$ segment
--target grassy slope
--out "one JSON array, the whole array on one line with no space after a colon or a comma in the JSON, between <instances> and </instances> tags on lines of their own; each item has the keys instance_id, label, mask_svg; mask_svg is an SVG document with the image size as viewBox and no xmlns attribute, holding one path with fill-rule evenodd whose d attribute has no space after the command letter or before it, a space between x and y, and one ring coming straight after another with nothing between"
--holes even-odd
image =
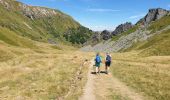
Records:
<instances>
[{"instance_id":1,"label":"grassy slope","mask_svg":"<svg viewBox=\"0 0 170 100\"><path fill-rule=\"evenodd\" d=\"M5 8L4 7L4 6L0 4L0 26L5 27L13 31L22 36L27 37L34 40L39 41L47 42L49 39L54 41L61 42L65 42L66 38L65 40L64 33L71 29L74 29L74 33L78 33L78 28L81 27L87 31L86 35L87 34L92 34L87 32L90 30L82 26L72 18L69 16L57 10L54 10L59 14L49 17L45 17L41 16L41 18L39 18L32 20L21 13L21 8L20 10L19 6L21 3L13 1L10 1L6 0L10 5L11 9L9 10ZM53 9L45 8L44 9L52 10ZM30 9L34 8L35 7L31 6ZM86 37L85 40L86 41L89 37ZM74 37L74 34L73 35Z\"/></svg>"},{"instance_id":2,"label":"grassy slope","mask_svg":"<svg viewBox=\"0 0 170 100\"><path fill-rule=\"evenodd\" d=\"M80 67L85 59L90 59L90 54L83 53L76 51L76 49L72 47L66 46L56 47L58 46L51 45L44 43L37 42L18 36L12 32L7 29L1 28L1 33L4 33L0 35L1 40L0 41L0 95L1 99L5 98L10 100L12 99L16 99L20 98L25 99L31 99L33 100L42 99L46 100L59 98L65 96L70 90L71 92L67 97L67 99L77 99L79 95L80 95L82 91L82 87L84 86L85 78L80 81L80 80L75 81L76 79L77 72ZM85 76L87 71L87 67L83 67L81 75ZM8 37L5 33L8 32Z\"/></svg>"},{"instance_id":3,"label":"grassy slope","mask_svg":"<svg viewBox=\"0 0 170 100\"><path fill-rule=\"evenodd\" d=\"M149 56L150 55L155 55L159 56L170 55L170 30L166 30L168 31L165 31L150 38L149 40L141 42L135 43L132 47L127 50L127 51L134 50L142 50L141 55ZM167 16L155 22L153 22L149 28L153 32L160 30L168 26L169 24L170 26L170 16Z\"/></svg>"},{"instance_id":4,"label":"grassy slope","mask_svg":"<svg viewBox=\"0 0 170 100\"><path fill-rule=\"evenodd\" d=\"M166 16L157 21L152 23L149 27L148 29L153 31L154 32L162 29L169 25L170 25L170 16Z\"/></svg>"},{"instance_id":5,"label":"grassy slope","mask_svg":"<svg viewBox=\"0 0 170 100\"><path fill-rule=\"evenodd\" d=\"M20 36L18 36L15 32L8 30L10 29L0 27L0 40L10 45L24 47L29 48L33 48L31 49L36 48L38 47L35 45L34 46L34 42L26 38L24 38Z\"/></svg>"},{"instance_id":6,"label":"grassy slope","mask_svg":"<svg viewBox=\"0 0 170 100\"><path fill-rule=\"evenodd\" d=\"M140 53L143 54L148 55L152 55L163 56L170 55L170 30L163 32L160 34L156 35L140 46L138 49L145 49Z\"/></svg>"},{"instance_id":7,"label":"grassy slope","mask_svg":"<svg viewBox=\"0 0 170 100\"><path fill-rule=\"evenodd\" d=\"M52 99L58 99L63 97L67 95L66 99L78 99L78 97L81 93L85 82L85 78L80 77L87 73L87 67L83 67L81 75L77 76L77 72L85 59L90 59L90 54L83 53L75 51L78 50L72 47L68 46L61 43L56 45L52 45L44 43L38 42L37 41L43 41L46 42L49 38L55 40L62 40L64 39L59 39L62 32L63 32L70 28L76 28L81 26L71 18L69 16L65 17L59 16L54 16L54 18L44 18L40 19L32 20L24 16L17 10L16 11L4 9L2 5L0 5L0 66L0 99L9 99L7 100L16 99L33 99L31 100L43 99L47 100ZM12 2L15 6L19 4L16 2ZM79 77L82 80L77 80L77 77ZM69 95L66 94L71 91ZM38 40L34 41L33 40Z\"/></svg>"},{"instance_id":8,"label":"grassy slope","mask_svg":"<svg viewBox=\"0 0 170 100\"><path fill-rule=\"evenodd\" d=\"M34 25L33 24L27 17L25 17L18 13L4 9L1 5L0 7L0 11L1 11L0 15L1 15L0 21L0 25L4 27L9 28L9 29L14 31L20 35L29 37L30 38L35 40L37 40L35 39L40 40L40 38L41 36L44 42L45 40L45 36L43 37L44 36L40 34L45 33L45 30L42 30L42 28Z\"/></svg>"}]
</instances>

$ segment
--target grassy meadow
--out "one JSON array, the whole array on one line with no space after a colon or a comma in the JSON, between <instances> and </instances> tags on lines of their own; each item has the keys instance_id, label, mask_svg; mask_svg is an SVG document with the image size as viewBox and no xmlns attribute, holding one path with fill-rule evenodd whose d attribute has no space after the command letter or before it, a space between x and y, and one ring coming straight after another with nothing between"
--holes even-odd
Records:
<instances>
[{"instance_id":1,"label":"grassy meadow","mask_svg":"<svg viewBox=\"0 0 170 100\"><path fill-rule=\"evenodd\" d=\"M3 38L4 40L0 42L0 95L0 99L5 100L3 99L11 100L15 99L34 100L41 99L45 100L54 99L59 99L63 98L68 99L76 99L82 92L82 88L86 80L86 75L88 67L88 61L83 65L84 61L91 59L90 54L83 53L78 51L74 48L69 46L59 45L58 46L32 41L26 38L22 38L18 40L23 40L23 42L18 42L16 37L15 40L9 39L13 42L8 43L3 41L9 40L7 38ZM32 44L26 47L22 47L24 43ZM1 36L6 37L2 33Z\"/></svg>"},{"instance_id":2,"label":"grassy meadow","mask_svg":"<svg viewBox=\"0 0 170 100\"><path fill-rule=\"evenodd\" d=\"M169 93L170 87L169 88L170 84L170 56L154 56L144 57L139 55L139 52L133 51L132 52L120 53L118 53L112 54L113 62L111 68L111 70L112 74L123 82L128 86L132 87L137 92L141 94L145 97L146 100L168 100L170 97L170 91Z\"/></svg>"}]
</instances>

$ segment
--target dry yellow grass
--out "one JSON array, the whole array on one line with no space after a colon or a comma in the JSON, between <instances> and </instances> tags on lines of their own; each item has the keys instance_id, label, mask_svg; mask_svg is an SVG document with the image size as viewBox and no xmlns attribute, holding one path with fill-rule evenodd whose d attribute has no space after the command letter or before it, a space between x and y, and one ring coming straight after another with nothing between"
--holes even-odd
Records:
<instances>
[{"instance_id":1,"label":"dry yellow grass","mask_svg":"<svg viewBox=\"0 0 170 100\"><path fill-rule=\"evenodd\" d=\"M0 99L5 99L9 100L18 99L30 100L44 99L42 100L57 99L61 98L70 99L76 99L81 94L85 81L86 78L82 77L87 72L87 67L82 67L82 72L77 73L85 60L86 59L91 59L90 54L83 53L78 51L74 48L67 46L62 46L58 47L51 45L43 43L35 42L38 48L34 49L22 48L9 45L2 42L0 44L0 48L1 54L0 59ZM72 91L71 93L68 91Z\"/></svg>"},{"instance_id":2,"label":"dry yellow grass","mask_svg":"<svg viewBox=\"0 0 170 100\"><path fill-rule=\"evenodd\" d=\"M73 47L60 45L56 46L44 43L34 42L37 47L32 49L13 46L7 44L3 42L0 42L0 99L5 99L9 100L14 99L34 100L41 99L45 100L54 99L60 99L73 100L78 99L82 92L82 88L83 88L86 81L86 76L88 69L88 62L82 67L82 65L87 58L89 62L95 55L95 53L89 53L81 52L74 48ZM131 51L133 52L120 53L116 53L112 54L113 61L111 69L113 76L119 80L127 86L133 89L138 93L150 100L167 100L170 96L169 92L170 78L170 56L156 56L144 57L138 55L140 51ZM116 94L113 86L113 90L110 90L110 99L124 99L121 94ZM101 53L103 58L106 54ZM112 83L110 79L108 84ZM102 83L106 85L105 81ZM82 68L82 71L79 69Z\"/></svg>"},{"instance_id":3,"label":"dry yellow grass","mask_svg":"<svg viewBox=\"0 0 170 100\"><path fill-rule=\"evenodd\" d=\"M170 97L170 74L170 65L169 60L170 62L170 56L158 56L142 57L137 54L140 52L136 52L134 51L132 52L120 53L116 53L112 55L113 59L112 68L111 66L111 71L115 77L116 77L126 84L126 85L131 87L133 88L138 92L145 96L148 100L168 100Z\"/></svg>"}]
</instances>

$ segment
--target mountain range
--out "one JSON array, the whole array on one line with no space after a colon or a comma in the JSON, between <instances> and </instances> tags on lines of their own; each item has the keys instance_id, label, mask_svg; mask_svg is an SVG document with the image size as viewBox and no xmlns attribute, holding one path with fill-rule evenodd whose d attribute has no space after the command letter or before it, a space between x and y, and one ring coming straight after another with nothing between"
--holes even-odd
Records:
<instances>
[{"instance_id":1,"label":"mountain range","mask_svg":"<svg viewBox=\"0 0 170 100\"><path fill-rule=\"evenodd\" d=\"M160 8L156 8L154 9L149 9L149 10L145 17L141 19L134 25L133 25L129 22L127 22L118 26L113 32L108 32L110 31L105 30L102 32L97 32L90 38L88 42L85 43L83 48L81 48L81 50L86 51L107 52L118 52L137 49L140 50L142 50L148 53L149 54L158 54L156 55L163 54L170 54L170 52L168 52L170 46L170 42L168 38L169 36L170 26L170 11ZM166 35L166 38L160 36L163 36ZM158 38L163 39L161 40L157 40ZM164 43L163 45L160 43Z\"/></svg>"},{"instance_id":2,"label":"mountain range","mask_svg":"<svg viewBox=\"0 0 170 100\"><path fill-rule=\"evenodd\" d=\"M141 19L134 25L130 22L126 22L123 24L117 26L115 30L111 32L106 30L99 32L95 32L83 26L72 18L72 17L58 10L43 7L33 6L28 5L22 3L15 0L0 0L0 12L1 10L0 17L0 40L8 44L15 46L28 47L28 48L33 47L34 43L29 41L31 40L48 43L57 45L61 44L65 45L84 46L80 49L83 51L107 52L121 52L131 50L141 50L150 54L159 54L163 55L165 54L169 54L169 41L167 37L169 37L170 17L170 11L161 8L149 9L149 10L145 17ZM162 35L162 40L158 41L157 39L161 37ZM149 42L154 41L158 44L151 43ZM163 34L167 35L165 38ZM165 50L161 47L164 46ZM167 41L164 43L165 39ZM161 44L163 41L163 45Z\"/></svg>"}]
</instances>

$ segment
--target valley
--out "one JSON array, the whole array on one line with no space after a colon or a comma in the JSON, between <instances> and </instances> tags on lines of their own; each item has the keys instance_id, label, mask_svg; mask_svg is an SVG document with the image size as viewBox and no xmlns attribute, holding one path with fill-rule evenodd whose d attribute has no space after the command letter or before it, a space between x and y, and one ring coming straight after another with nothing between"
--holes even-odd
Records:
<instances>
[{"instance_id":1,"label":"valley","mask_svg":"<svg viewBox=\"0 0 170 100\"><path fill-rule=\"evenodd\" d=\"M134 24L130 22L126 22L117 26L115 30L112 31L104 30L102 32L94 31L82 25L70 16L58 10L44 7L34 6L28 5L15 0L0 0L0 100L169 100L170 98L170 11L165 9L159 8L149 9L146 15ZM95 74L95 57L98 52L100 53L102 59L101 70L101 74ZM105 74L105 60L106 52L110 53L112 57L112 63L110 69L109 74ZM101 9L97 11L104 12Z\"/></svg>"}]
</instances>

